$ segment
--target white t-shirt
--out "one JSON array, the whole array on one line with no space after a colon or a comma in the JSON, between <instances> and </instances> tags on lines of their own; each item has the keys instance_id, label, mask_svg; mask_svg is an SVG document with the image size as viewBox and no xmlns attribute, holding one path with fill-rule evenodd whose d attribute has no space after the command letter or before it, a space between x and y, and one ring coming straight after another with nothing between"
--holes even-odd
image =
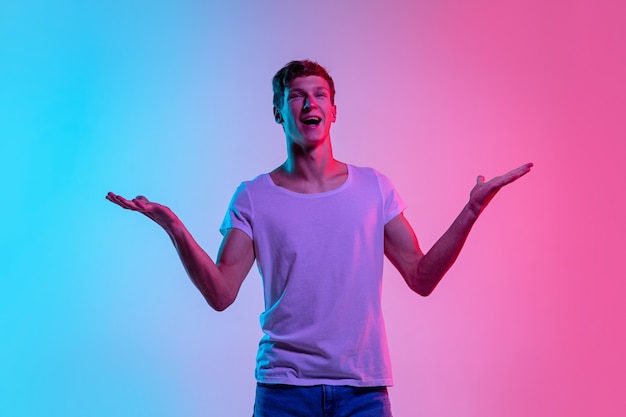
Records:
<instances>
[{"instance_id":1,"label":"white t-shirt","mask_svg":"<svg viewBox=\"0 0 626 417\"><path fill-rule=\"evenodd\" d=\"M297 193L275 185L268 174L263 174L251 181L243 182L236 191L220 230L224 235L229 228L240 229L252 238L258 267L264 283L265 311L259 316L264 335L260 341L257 358L256 377L259 382L296 385L315 385L392 386L391 369L381 305L381 296L384 250L384 225L404 210L405 206L389 179L373 169L348 165L348 177L345 183L335 190L314 194Z\"/></svg>"}]
</instances>

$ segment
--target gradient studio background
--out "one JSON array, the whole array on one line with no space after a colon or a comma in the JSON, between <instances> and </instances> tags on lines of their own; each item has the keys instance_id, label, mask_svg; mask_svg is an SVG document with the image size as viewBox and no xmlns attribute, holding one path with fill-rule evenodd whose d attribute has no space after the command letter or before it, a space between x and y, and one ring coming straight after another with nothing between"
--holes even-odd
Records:
<instances>
[{"instance_id":1,"label":"gradient studio background","mask_svg":"<svg viewBox=\"0 0 626 417\"><path fill-rule=\"evenodd\" d=\"M614 2L555 1L342 1L309 3L288 1L245 2L163 1L7 1L0 3L0 123L2 232L0 298L0 416L250 416L254 392L253 370L262 302L258 272L252 271L234 305L224 313L212 312L187 278L165 233L142 216L119 209L103 199L108 190L132 197L140 193L173 207L209 253L215 255L221 238L217 229L237 183L271 169L284 160L284 137L272 118L270 76L290 59L309 57L325 64L337 82L338 119L333 134L337 158L376 167L391 177L411 207L406 212L427 250L464 205L477 173L492 177L531 160L537 165L531 174L501 192L479 221L456 265L430 299L411 294L393 268L386 269L384 302L396 382L391 392L395 416L624 416L626 362L624 237L626 233L623 163L626 156L624 6Z\"/></svg>"}]
</instances>

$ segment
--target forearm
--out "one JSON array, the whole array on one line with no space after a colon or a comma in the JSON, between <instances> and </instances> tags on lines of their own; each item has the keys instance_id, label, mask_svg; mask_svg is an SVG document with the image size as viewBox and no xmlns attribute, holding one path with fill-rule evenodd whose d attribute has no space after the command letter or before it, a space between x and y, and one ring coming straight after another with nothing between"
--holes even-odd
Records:
<instances>
[{"instance_id":1,"label":"forearm","mask_svg":"<svg viewBox=\"0 0 626 417\"><path fill-rule=\"evenodd\" d=\"M224 274L213 260L200 246L188 230L180 220L176 219L164 228L170 237L177 251L181 261L189 277L211 307L218 311L222 311L232 303L237 293L237 289L230 288Z\"/></svg>"},{"instance_id":2,"label":"forearm","mask_svg":"<svg viewBox=\"0 0 626 417\"><path fill-rule=\"evenodd\" d=\"M426 296L430 294L458 257L470 231L479 216L495 195L502 187L516 180L529 172L533 164L528 163L503 175L496 177L486 183L483 176L478 176L476 184L471 191L469 201L448 229L426 254L422 253L412 228L401 213L385 225L385 254L399 271L411 289L421 295Z\"/></svg>"},{"instance_id":3,"label":"forearm","mask_svg":"<svg viewBox=\"0 0 626 417\"><path fill-rule=\"evenodd\" d=\"M233 232L229 231L223 241L215 263L198 244L179 218L166 206L150 201L145 196L139 196L131 200L126 199L109 191L106 197L111 202L123 208L141 213L162 227L169 235L177 251L187 273L194 284L200 291L206 300L214 309L221 311L228 307L234 300L244 279L254 262L254 250L251 238L243 232Z\"/></svg>"},{"instance_id":4,"label":"forearm","mask_svg":"<svg viewBox=\"0 0 626 417\"><path fill-rule=\"evenodd\" d=\"M478 212L474 209L468 203L446 231L432 247L419 261L416 266L411 282L411 287L421 295L427 296L431 293L456 260L466 240L473 225L478 217Z\"/></svg>"}]
</instances>

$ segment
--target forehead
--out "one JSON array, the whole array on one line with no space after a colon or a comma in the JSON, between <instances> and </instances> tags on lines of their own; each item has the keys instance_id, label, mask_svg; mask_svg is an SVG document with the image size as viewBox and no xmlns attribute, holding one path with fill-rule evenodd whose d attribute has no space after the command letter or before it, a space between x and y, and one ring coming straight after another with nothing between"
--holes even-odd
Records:
<instances>
[{"instance_id":1,"label":"forehead","mask_svg":"<svg viewBox=\"0 0 626 417\"><path fill-rule=\"evenodd\" d=\"M320 76L314 75L304 76L298 77L292 80L289 84L285 90L286 93L289 90L313 90L322 88L330 91L330 87L327 80Z\"/></svg>"}]
</instances>

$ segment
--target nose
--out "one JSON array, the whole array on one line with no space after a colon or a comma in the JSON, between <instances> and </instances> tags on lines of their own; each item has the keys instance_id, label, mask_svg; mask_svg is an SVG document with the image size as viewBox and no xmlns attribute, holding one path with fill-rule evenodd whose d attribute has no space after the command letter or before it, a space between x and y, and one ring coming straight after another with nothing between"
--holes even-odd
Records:
<instances>
[{"instance_id":1,"label":"nose","mask_svg":"<svg viewBox=\"0 0 626 417\"><path fill-rule=\"evenodd\" d=\"M317 108L317 103L313 94L308 94L304 100L303 109L308 110L312 109L313 108Z\"/></svg>"}]
</instances>

